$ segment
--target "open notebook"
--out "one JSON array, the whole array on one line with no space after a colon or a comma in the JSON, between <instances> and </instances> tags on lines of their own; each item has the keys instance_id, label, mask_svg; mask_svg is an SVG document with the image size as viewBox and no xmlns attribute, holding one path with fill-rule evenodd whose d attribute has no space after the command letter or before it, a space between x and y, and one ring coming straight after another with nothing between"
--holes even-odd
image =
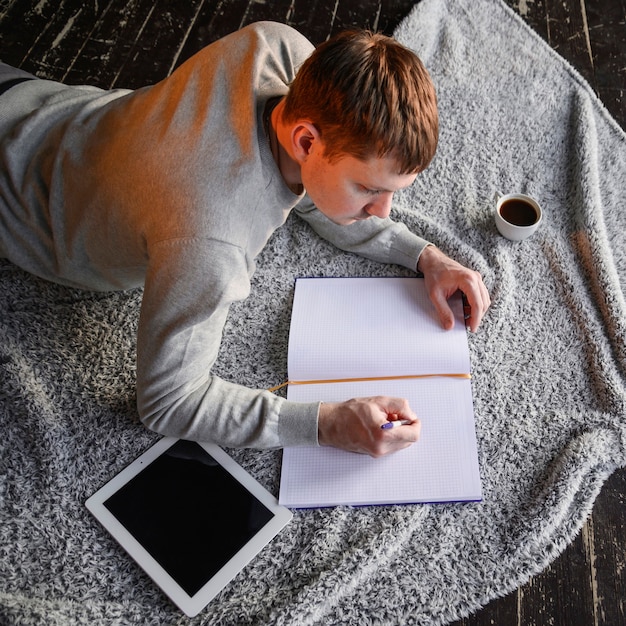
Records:
<instances>
[{"instance_id":1,"label":"open notebook","mask_svg":"<svg viewBox=\"0 0 626 626\"><path fill-rule=\"evenodd\" d=\"M296 508L331 506L344 504L355 505L476 501L481 499L481 490L470 379L440 376L426 378L292 384L288 386L288 399L295 401L340 401L355 397L386 395L406 398L422 422L421 440L407 449L377 459L328 447L298 447L284 449L279 499L280 504ZM288 369L290 381L305 381L365 378L382 378L430 374L470 373L470 362L461 295L457 294L449 301L457 318L455 329L447 331L442 330L421 278L307 278L297 279L289 339Z\"/></svg>"}]
</instances>

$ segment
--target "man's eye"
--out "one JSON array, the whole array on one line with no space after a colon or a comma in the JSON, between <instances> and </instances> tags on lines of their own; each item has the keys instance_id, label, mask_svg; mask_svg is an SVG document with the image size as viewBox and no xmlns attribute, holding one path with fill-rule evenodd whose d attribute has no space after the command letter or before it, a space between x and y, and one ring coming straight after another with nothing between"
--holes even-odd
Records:
<instances>
[{"instance_id":1,"label":"man's eye","mask_svg":"<svg viewBox=\"0 0 626 626\"><path fill-rule=\"evenodd\" d=\"M366 188L367 187L362 187L363 192L368 195L377 195L379 192L379 190Z\"/></svg>"}]
</instances>

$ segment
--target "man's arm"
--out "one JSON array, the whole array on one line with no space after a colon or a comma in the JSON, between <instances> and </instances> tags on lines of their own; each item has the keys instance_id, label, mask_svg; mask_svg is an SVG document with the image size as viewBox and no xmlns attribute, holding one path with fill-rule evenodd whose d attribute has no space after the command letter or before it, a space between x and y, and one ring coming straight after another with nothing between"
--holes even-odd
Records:
<instances>
[{"instance_id":1,"label":"man's arm","mask_svg":"<svg viewBox=\"0 0 626 626\"><path fill-rule=\"evenodd\" d=\"M245 260L236 247L218 242L173 239L154 245L151 250L151 262L146 281L138 334L137 363L137 393L140 418L147 427L162 434L234 447L268 448L285 446L322 444L377 456L405 447L416 441L419 435L419 422L405 401L387 398L362 399L330 404L291 402L266 391L252 389L225 381L210 373L218 352L229 303L247 297L249 288ZM409 419L413 424L392 429L381 429L382 423L398 419Z\"/></svg>"},{"instance_id":2,"label":"man's arm","mask_svg":"<svg viewBox=\"0 0 626 626\"><path fill-rule=\"evenodd\" d=\"M211 370L219 352L223 329L230 303L247 297L250 287L245 256L237 247L214 240L197 240L188 238L169 240L152 245L137 337L137 399L140 418L147 427L161 434L233 447L272 448L287 445L316 445L318 403L294 403L269 392L234 384L211 374Z\"/></svg>"},{"instance_id":3,"label":"man's arm","mask_svg":"<svg viewBox=\"0 0 626 626\"><path fill-rule=\"evenodd\" d=\"M429 243L413 233L403 224L387 218L370 217L369 219L356 222L348 226L335 224L320 212L312 203L306 195L304 200L295 207L295 212L303 219L322 237L341 249L370 259L382 263L397 264L415 271L417 259Z\"/></svg>"},{"instance_id":4,"label":"man's arm","mask_svg":"<svg viewBox=\"0 0 626 626\"><path fill-rule=\"evenodd\" d=\"M437 311L443 327L447 329L452 328L454 318L451 310L447 303L448 298L458 290L464 293L470 308L469 327L472 332L476 332L491 302L488 292L479 273L463 266L447 256L433 245L408 230L405 225L392 220L373 217L348 226L340 226L333 223L314 207L308 198L295 208L298 215L308 222L318 234L341 249L384 263L395 263L423 274L429 296Z\"/></svg>"}]
</instances>

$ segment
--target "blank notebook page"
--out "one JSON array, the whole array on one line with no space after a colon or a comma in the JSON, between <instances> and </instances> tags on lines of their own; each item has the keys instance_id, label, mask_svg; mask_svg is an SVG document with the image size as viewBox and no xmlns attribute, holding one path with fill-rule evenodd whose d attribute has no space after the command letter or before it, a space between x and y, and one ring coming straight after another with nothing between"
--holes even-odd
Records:
<instances>
[{"instance_id":1,"label":"blank notebook page","mask_svg":"<svg viewBox=\"0 0 626 626\"><path fill-rule=\"evenodd\" d=\"M357 505L481 500L481 492L470 380L440 376L431 378L318 383L288 386L288 399L301 402L342 401L354 397L385 395L406 398L423 423L420 442L407 449L378 459L326 447L288 448L284 449L279 500L281 504L297 508L346 504ZM460 294L449 301L456 315L456 326L450 331L443 331L420 278L309 278L297 280L290 331L288 365L290 381L393 377L429 374L461 374L470 372L469 353Z\"/></svg>"}]
</instances>

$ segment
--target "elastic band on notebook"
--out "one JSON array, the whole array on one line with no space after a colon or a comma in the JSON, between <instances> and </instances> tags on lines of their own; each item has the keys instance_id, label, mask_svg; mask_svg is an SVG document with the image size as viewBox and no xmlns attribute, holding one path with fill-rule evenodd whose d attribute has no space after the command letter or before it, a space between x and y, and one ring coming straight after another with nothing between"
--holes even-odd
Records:
<instances>
[{"instance_id":1,"label":"elastic band on notebook","mask_svg":"<svg viewBox=\"0 0 626 626\"><path fill-rule=\"evenodd\" d=\"M354 382L386 381L395 380L420 379L428 378L441 377L464 379L471 379L471 375L467 373L442 373L440 374L431 374L413 375L393 376L373 377L333 379L294 381L287 381L268 389L271 393L290 385L305 385Z\"/></svg>"}]
</instances>

